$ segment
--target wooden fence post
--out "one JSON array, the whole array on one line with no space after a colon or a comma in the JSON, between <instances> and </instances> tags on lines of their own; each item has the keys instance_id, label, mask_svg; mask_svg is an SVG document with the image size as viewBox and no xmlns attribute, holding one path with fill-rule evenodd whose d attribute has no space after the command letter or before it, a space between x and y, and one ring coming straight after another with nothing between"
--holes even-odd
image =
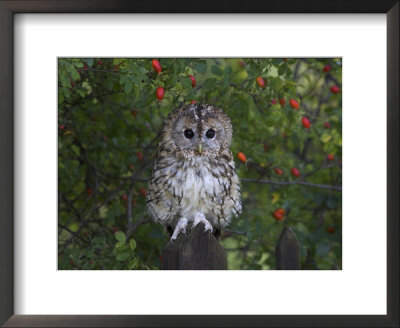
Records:
<instances>
[{"instance_id":1,"label":"wooden fence post","mask_svg":"<svg viewBox=\"0 0 400 328\"><path fill-rule=\"evenodd\" d=\"M180 234L174 243L169 242L164 248L162 252L162 270L227 270L227 252L214 236L209 231L204 232L205 228L203 224L200 224L190 232L189 228L186 234Z\"/></svg>"},{"instance_id":2,"label":"wooden fence post","mask_svg":"<svg viewBox=\"0 0 400 328\"><path fill-rule=\"evenodd\" d=\"M282 232L280 236L275 249L276 269L279 270L301 270L301 247L293 231L290 227L285 227Z\"/></svg>"}]
</instances>

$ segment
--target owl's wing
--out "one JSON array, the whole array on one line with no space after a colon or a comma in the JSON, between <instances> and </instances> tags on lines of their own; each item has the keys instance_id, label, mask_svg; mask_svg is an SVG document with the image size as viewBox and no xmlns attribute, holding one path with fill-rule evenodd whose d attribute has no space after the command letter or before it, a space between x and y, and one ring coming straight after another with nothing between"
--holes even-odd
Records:
<instances>
[{"instance_id":1,"label":"owl's wing","mask_svg":"<svg viewBox=\"0 0 400 328\"><path fill-rule=\"evenodd\" d=\"M179 198L177 195L173 195L170 190L171 182L171 161L167 159L159 159L154 163L152 177L150 182L146 199L147 208L154 221L161 223L165 225L172 223L176 216L179 203Z\"/></svg>"},{"instance_id":2,"label":"owl's wing","mask_svg":"<svg viewBox=\"0 0 400 328\"><path fill-rule=\"evenodd\" d=\"M240 215L242 208L240 193L240 182L236 172L232 154L230 150L226 150L217 161L215 166L212 169L212 175L218 179L219 192L215 199L215 205L213 209L213 212L217 219L219 226L224 227L230 223L232 216L236 217Z\"/></svg>"}]
</instances>

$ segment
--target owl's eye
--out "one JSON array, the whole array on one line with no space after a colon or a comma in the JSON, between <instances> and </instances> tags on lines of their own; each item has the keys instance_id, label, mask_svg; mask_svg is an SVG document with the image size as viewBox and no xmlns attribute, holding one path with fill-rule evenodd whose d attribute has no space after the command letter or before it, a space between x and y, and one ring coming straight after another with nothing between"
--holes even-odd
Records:
<instances>
[{"instance_id":1,"label":"owl's eye","mask_svg":"<svg viewBox=\"0 0 400 328\"><path fill-rule=\"evenodd\" d=\"M184 132L184 136L189 139L193 138L194 136L194 132L190 129L186 129Z\"/></svg>"},{"instance_id":2,"label":"owl's eye","mask_svg":"<svg viewBox=\"0 0 400 328\"><path fill-rule=\"evenodd\" d=\"M210 139L212 139L215 135L215 131L211 129L209 129L206 133L206 137Z\"/></svg>"}]
</instances>

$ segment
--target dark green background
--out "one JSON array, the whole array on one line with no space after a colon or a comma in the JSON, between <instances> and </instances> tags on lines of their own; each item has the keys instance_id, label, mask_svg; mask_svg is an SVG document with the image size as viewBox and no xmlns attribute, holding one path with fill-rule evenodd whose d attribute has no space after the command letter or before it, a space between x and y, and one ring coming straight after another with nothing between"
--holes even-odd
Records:
<instances>
[{"instance_id":1,"label":"dark green background","mask_svg":"<svg viewBox=\"0 0 400 328\"><path fill-rule=\"evenodd\" d=\"M329 88L335 85L341 89L342 66L340 58L322 59L183 59L161 58L162 74L157 74L151 66L152 58L140 59L94 59L64 58L58 62L59 138L59 246L58 251L59 269L159 269L161 249L169 241L161 226L151 222L146 211L144 195L150 173L163 120L171 110L192 101L220 106L231 118L234 130L232 148L233 153L243 152L247 158L245 165L235 157L238 174L242 181L243 214L223 233L221 242L228 251L228 265L230 269L273 269L275 265L273 253L277 238L285 225L292 227L302 246L303 269L341 269L341 192L329 186L341 187L342 107L341 93L332 93ZM276 221L271 213L278 208L284 208L286 213L282 221ZM292 182L303 181L319 185L317 187L294 184L275 185L269 182ZM165 87L165 98L161 101L156 100L155 91L158 86ZM311 129L305 129L300 121L304 115L311 120ZM256 83L256 76L262 76L266 82L266 88L260 88ZM299 168L301 178L294 178L290 172L291 167ZM297 111L289 105L289 98L301 103ZM197 83L194 89L188 75L195 76ZM280 177L273 171L277 166L284 171ZM328 64L333 69L326 73L322 68ZM284 107L278 103L281 97L286 101ZM328 161L327 154L334 154L334 160ZM252 178L270 183L250 182ZM323 127L325 122L330 122L330 128Z\"/></svg>"}]
</instances>

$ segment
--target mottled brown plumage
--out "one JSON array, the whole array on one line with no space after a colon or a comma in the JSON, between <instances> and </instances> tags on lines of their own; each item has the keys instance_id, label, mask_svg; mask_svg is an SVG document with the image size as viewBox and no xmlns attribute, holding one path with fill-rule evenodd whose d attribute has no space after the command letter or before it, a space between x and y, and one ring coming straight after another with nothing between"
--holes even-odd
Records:
<instances>
[{"instance_id":1,"label":"mottled brown plumage","mask_svg":"<svg viewBox=\"0 0 400 328\"><path fill-rule=\"evenodd\" d=\"M153 167L152 177L149 186L147 198L148 209L154 221L164 224L172 233L172 240L176 239L179 233L185 233L187 225L191 223L193 227L201 222L205 224L206 230L210 230L216 233L229 224L232 216L238 216L241 211L240 191L239 180L236 174L232 153L229 148L232 137L232 126L229 117L220 109L211 105L195 104L176 109L168 116L163 129L157 157Z\"/></svg>"}]
</instances>

